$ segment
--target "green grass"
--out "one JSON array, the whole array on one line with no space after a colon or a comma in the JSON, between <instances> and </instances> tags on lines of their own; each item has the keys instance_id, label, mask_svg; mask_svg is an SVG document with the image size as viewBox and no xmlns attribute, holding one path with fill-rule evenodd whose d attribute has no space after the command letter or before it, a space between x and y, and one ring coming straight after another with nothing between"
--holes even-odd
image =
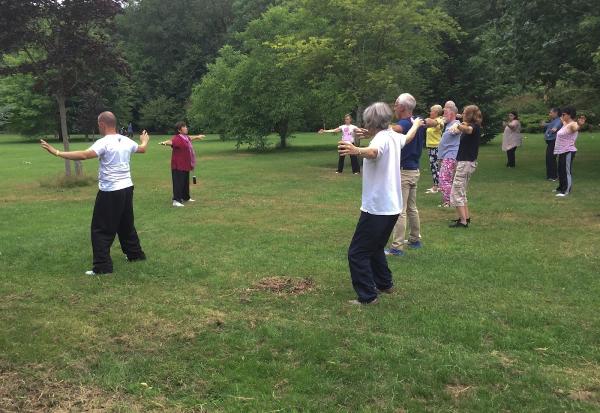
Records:
<instances>
[{"instance_id":1,"label":"green grass","mask_svg":"<svg viewBox=\"0 0 600 413\"><path fill-rule=\"evenodd\" d=\"M354 297L345 254L359 214L361 181L349 171L338 177L333 172L337 161L334 138L300 133L288 150L260 154L234 150L233 143L211 138L199 144L198 183L191 191L198 203L177 210L170 207L170 150L153 144L148 154L133 158L136 223L148 262L126 264L116 242L113 251L115 275L93 279L82 274L92 266L89 227L96 188L91 186L60 189L46 183L62 173L63 163L15 136L0 136L0 410L32 410L183 411L448 412L583 412L600 411L600 328L599 229L600 134L582 134L574 167L574 193L566 199L556 199L551 192L556 184L544 181L544 144L540 135L530 135L517 153L517 169L507 170L498 140L481 148L480 162L470 188L473 227L459 231L446 228L454 212L436 207L440 198L423 193L431 185L429 171L422 169L419 203L424 248L390 262L399 292L374 307L354 308L345 303ZM254 288L263 277L311 277L316 287L304 294L279 294ZM86 161L85 172L96 174L97 161ZM74 143L74 149L86 148L86 143Z\"/></svg>"}]
</instances>

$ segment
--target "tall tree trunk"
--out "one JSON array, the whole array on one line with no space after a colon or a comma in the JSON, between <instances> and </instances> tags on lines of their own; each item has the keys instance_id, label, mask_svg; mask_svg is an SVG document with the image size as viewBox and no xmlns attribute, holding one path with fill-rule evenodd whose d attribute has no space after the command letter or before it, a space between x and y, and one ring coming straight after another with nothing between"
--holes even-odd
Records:
<instances>
[{"instance_id":1,"label":"tall tree trunk","mask_svg":"<svg viewBox=\"0 0 600 413\"><path fill-rule=\"evenodd\" d=\"M65 97L61 95L56 95L56 99L59 107L59 111L61 131L62 138L64 151L69 151L69 139L67 127ZM69 178L71 175L71 164L69 159L65 159L65 175Z\"/></svg>"},{"instance_id":2,"label":"tall tree trunk","mask_svg":"<svg viewBox=\"0 0 600 413\"><path fill-rule=\"evenodd\" d=\"M288 125L288 121L282 121L279 125L277 129L279 134L280 140L280 148L286 148L287 146Z\"/></svg>"}]
</instances>

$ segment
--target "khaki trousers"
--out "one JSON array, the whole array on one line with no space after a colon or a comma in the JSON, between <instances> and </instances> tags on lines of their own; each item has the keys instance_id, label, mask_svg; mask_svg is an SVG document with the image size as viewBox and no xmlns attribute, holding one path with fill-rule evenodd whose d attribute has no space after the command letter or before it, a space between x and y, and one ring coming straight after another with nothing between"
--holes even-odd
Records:
<instances>
[{"instance_id":1,"label":"khaki trousers","mask_svg":"<svg viewBox=\"0 0 600 413\"><path fill-rule=\"evenodd\" d=\"M401 182L403 203L403 207L392 233L392 241L391 248L401 250L404 248L404 239L406 231L407 216L410 230L408 242L413 243L420 240L420 220L416 202L417 194L417 184L420 177L420 170L401 170Z\"/></svg>"}]
</instances>

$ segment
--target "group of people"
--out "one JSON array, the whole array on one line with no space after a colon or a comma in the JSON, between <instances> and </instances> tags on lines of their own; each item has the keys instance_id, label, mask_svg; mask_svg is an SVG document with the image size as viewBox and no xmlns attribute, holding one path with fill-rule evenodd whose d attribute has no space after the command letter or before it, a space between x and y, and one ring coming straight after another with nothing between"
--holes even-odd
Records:
<instances>
[{"instance_id":1,"label":"group of people","mask_svg":"<svg viewBox=\"0 0 600 413\"><path fill-rule=\"evenodd\" d=\"M371 138L369 146L364 148L348 138L338 141L338 150L340 157L350 156L363 157L361 214L348 251L348 258L352 283L358 298L351 304L364 305L378 303L378 295L392 293L394 289L392 275L388 265L386 255L403 256L406 248L421 248L420 220L416 202L417 186L420 177L419 162L423 148L428 147L434 185L428 192L433 193L442 192L442 197L447 196L447 202L456 208L458 217L449 224L454 228L468 228L470 221L467 194L469 180L476 169L481 131L482 115L478 107L472 104L464 108L461 121L457 120L458 110L454 102L448 101L443 109L439 104L432 107L428 118L422 119L413 115L417 100L411 95L403 92L396 100L393 113L388 104L381 102L374 103L365 110L363 116L364 128L354 127L354 136L358 138ZM396 124L391 124L394 113L397 119ZM389 249L385 248L391 236L391 245ZM409 235L405 241L407 226ZM335 132L337 129L323 132Z\"/></svg>"},{"instance_id":2,"label":"group of people","mask_svg":"<svg viewBox=\"0 0 600 413\"><path fill-rule=\"evenodd\" d=\"M557 107L553 108L549 111L549 121L540 123L544 130L544 138L547 145L546 150L546 179L559 182L558 186L554 191L557 197L565 197L572 192L572 170L573 162L577 149L575 145L579 131L585 124L586 120L585 116L577 116L575 108L567 106L561 109ZM517 111L511 111L508 115L508 120L503 123L504 129L502 144L502 149L507 155L507 167L516 168L516 150L523 144L523 137L521 131L522 126Z\"/></svg>"}]
</instances>

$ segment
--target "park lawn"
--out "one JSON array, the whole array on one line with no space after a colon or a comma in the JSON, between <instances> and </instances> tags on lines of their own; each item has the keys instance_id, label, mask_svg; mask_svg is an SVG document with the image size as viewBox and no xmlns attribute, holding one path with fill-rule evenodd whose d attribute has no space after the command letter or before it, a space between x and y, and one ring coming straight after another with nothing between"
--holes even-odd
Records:
<instances>
[{"instance_id":1,"label":"park lawn","mask_svg":"<svg viewBox=\"0 0 600 413\"><path fill-rule=\"evenodd\" d=\"M600 134L581 134L574 166L574 193L566 199L556 199L551 191L556 184L544 180L544 143L541 135L529 135L517 153L517 169L507 169L498 139L481 148L479 166L469 187L473 224L467 231L447 228L453 211L437 207L440 197L423 193L432 184L424 158L418 199L424 248L390 260L399 293L383 297L377 306L356 308L346 304L354 297L345 254L359 214L361 179L351 174L348 159L344 175L336 175L335 138L299 133L288 150L257 153L241 150L212 136L198 144L198 183L191 191L197 202L176 210L170 206L170 151L152 144L148 154L133 157L136 224L148 261L141 263L126 263L116 242L113 251L115 274L92 278L82 274L92 266L89 227L96 188L92 186L63 189L47 186L62 171L63 163L18 137L0 135L0 411L58 411L63 410L245 412L249 411L386 412L456 411L465 412L600 412L600 326L599 229ZM258 283L266 277L290 277L304 281L305 290L271 292ZM85 162L86 174L95 175L98 161Z\"/></svg>"}]
</instances>

